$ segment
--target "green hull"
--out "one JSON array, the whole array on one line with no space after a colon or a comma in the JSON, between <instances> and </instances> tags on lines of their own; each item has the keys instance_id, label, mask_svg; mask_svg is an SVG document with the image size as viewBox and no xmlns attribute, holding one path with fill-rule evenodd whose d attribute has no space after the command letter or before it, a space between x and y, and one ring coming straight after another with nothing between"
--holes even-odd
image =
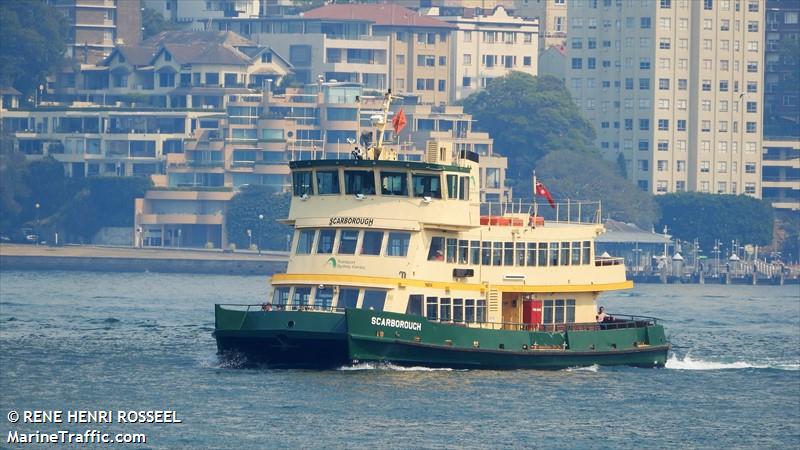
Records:
<instances>
[{"instance_id":1,"label":"green hull","mask_svg":"<svg viewBox=\"0 0 800 450\"><path fill-rule=\"evenodd\" d=\"M397 365L481 369L555 369L593 365L625 365L645 367L659 367L665 364L669 347L662 326L648 323L623 328L551 332L498 330L465 327L455 324L431 322L419 316L354 309L348 309L345 314L308 311L247 311L226 309L217 304L215 334L219 352L224 357L244 355L248 362L265 364L276 367L338 367L357 362L389 362Z\"/></svg>"}]
</instances>

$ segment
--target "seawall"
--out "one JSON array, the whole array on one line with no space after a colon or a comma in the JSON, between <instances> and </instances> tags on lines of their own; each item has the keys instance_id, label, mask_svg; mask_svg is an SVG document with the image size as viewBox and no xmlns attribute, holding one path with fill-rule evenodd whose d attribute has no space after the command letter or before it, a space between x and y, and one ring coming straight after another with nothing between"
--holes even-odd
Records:
<instances>
[{"instance_id":1,"label":"seawall","mask_svg":"<svg viewBox=\"0 0 800 450\"><path fill-rule=\"evenodd\" d=\"M26 245L0 245L0 270L65 270L107 272L144 272L246 275L268 275L285 270L287 259L285 254L272 252L259 255L251 252L235 253L224 253L220 251L188 250L166 250L81 246L49 247Z\"/></svg>"}]
</instances>

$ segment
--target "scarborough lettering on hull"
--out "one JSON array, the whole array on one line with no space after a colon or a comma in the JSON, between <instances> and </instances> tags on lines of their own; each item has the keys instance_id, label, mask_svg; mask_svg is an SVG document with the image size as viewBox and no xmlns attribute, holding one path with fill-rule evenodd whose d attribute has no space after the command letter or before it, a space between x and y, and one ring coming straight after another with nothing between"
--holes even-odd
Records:
<instances>
[{"instance_id":1,"label":"scarborough lettering on hull","mask_svg":"<svg viewBox=\"0 0 800 450\"><path fill-rule=\"evenodd\" d=\"M382 326L404 329L415 331L421 331L422 324L417 322L413 322L405 320L400 320L387 318L375 317L371 317L371 325Z\"/></svg>"},{"instance_id":2,"label":"scarborough lettering on hull","mask_svg":"<svg viewBox=\"0 0 800 450\"><path fill-rule=\"evenodd\" d=\"M359 225L367 227L372 227L375 218L361 217L331 217L329 220L329 226L338 225Z\"/></svg>"}]
</instances>

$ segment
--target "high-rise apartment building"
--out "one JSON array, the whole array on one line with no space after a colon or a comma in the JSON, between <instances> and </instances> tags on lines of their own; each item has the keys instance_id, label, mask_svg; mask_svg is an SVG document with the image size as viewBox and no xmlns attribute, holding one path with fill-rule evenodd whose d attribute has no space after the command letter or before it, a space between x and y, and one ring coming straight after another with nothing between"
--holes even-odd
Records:
<instances>
[{"instance_id":1,"label":"high-rise apartment building","mask_svg":"<svg viewBox=\"0 0 800 450\"><path fill-rule=\"evenodd\" d=\"M561 46L566 42L567 34L567 23L568 9L567 0L516 0L512 2L506 2L509 8L513 8L515 15L525 17L539 19L539 46L542 51L554 46Z\"/></svg>"},{"instance_id":2,"label":"high-rise apartment building","mask_svg":"<svg viewBox=\"0 0 800 450\"><path fill-rule=\"evenodd\" d=\"M597 130L597 141L603 155L610 160L624 158L629 179L645 190L656 194L681 191L693 191L761 196L761 156L763 93L764 2L756 0L575 0L569 3L569 38L566 82L576 101Z\"/></svg>"},{"instance_id":3,"label":"high-rise apartment building","mask_svg":"<svg viewBox=\"0 0 800 450\"><path fill-rule=\"evenodd\" d=\"M764 133L767 137L800 137L800 53L798 45L800 41L800 0L766 0L765 55Z\"/></svg>"},{"instance_id":4,"label":"high-rise apartment building","mask_svg":"<svg viewBox=\"0 0 800 450\"><path fill-rule=\"evenodd\" d=\"M69 24L69 34L67 40L67 56L85 63L94 63L109 55L116 44L137 45L141 40L141 0L49 0L49 2L66 16Z\"/></svg>"}]
</instances>

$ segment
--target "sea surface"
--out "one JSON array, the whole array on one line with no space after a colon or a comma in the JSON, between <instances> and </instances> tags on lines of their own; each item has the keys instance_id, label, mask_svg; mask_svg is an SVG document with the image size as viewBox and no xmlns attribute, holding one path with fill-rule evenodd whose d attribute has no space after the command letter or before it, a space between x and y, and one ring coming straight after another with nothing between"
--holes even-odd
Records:
<instances>
[{"instance_id":1,"label":"sea surface","mask_svg":"<svg viewBox=\"0 0 800 450\"><path fill-rule=\"evenodd\" d=\"M774 448L800 447L800 290L797 286L639 285L631 291L606 295L601 302L609 312L661 316L674 348L664 369L588 367L556 371L458 371L366 365L327 371L247 369L226 366L217 360L213 337L213 303L256 303L264 300L268 287L263 277L69 272L4 272L0 272L0 448L6 448L9 430L51 432L64 428L81 433L86 429L147 434L147 443L134 448ZM181 424L24 425L7 422L7 412L30 410L176 410Z\"/></svg>"}]
</instances>

